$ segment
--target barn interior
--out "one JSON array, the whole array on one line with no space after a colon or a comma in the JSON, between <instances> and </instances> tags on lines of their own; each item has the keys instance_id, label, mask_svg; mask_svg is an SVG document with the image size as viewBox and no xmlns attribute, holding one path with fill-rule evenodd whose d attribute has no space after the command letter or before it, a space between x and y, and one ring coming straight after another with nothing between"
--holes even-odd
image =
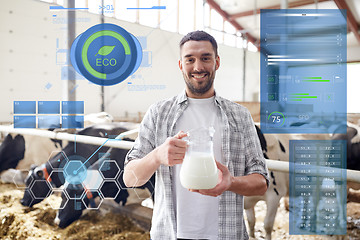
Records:
<instances>
[{"instance_id":1,"label":"barn interior","mask_svg":"<svg viewBox=\"0 0 360 240\"><path fill-rule=\"evenodd\" d=\"M357 145L360 141L360 100L358 92L360 88L360 0L127 0L3 0L0 10L1 61L0 68L1 89L0 132L0 239L149 239L153 204L153 182L141 189L125 187L119 179L123 171L125 154L120 153L122 165L107 155L109 148L125 150L130 149L138 134L139 126L146 112L153 103L178 95L185 87L182 73L179 69L179 41L190 31L203 30L216 38L221 63L214 82L216 94L246 107L250 112L255 123L263 130L262 120L263 80L261 60L269 56L264 46L262 16L264 10L293 10L297 11L346 10L341 12L345 26L338 24L345 32L341 39L346 56L328 64L335 69L340 64L345 73L341 88L345 94L339 95L333 100L334 106L339 102L346 107L334 112L344 115L347 122L357 133L356 137L344 139L353 144L351 166L345 177L344 197L345 234L309 234L305 228L295 233L291 231L291 226L297 224L289 218L289 205L291 182L289 176L290 140L332 140L335 135L330 132L308 131L303 133L263 132L268 145L268 168L278 185L277 202L272 202L276 217L271 221L266 214L269 202L247 199L255 202L256 225L252 239L360 239L360 149ZM122 27L128 36L135 38L134 45L140 55L127 75L117 82L109 85L96 82L83 74L86 67L78 66L77 55L80 51L75 42L81 42L92 26L111 24ZM59 173L64 175L64 182L70 181L66 170L72 167L69 158L78 148L78 156L84 148L84 161L94 163L95 170L84 169L87 174L82 180L97 185L92 204L84 201L90 191L83 191L79 199L73 197L62 184L47 181ZM67 203L73 201L75 210L82 209L79 216L63 228L55 221L57 212L67 209ZM44 175L41 180L27 178L29 171L33 173L40 169ZM103 58L96 65L103 69L117 60ZM106 167L117 170L112 176L105 177L102 170ZM321 36L322 32L304 33L304 39ZM276 146L269 151L273 140L283 143L285 150ZM19 203L26 195L30 197L29 207ZM65 112L69 103L74 103L75 112ZM305 121L308 116L304 113L301 120L313 128L312 121ZM49 188L46 193L36 193L36 187ZM116 201L124 191L129 192L124 203L123 199ZM273 222L269 233L264 228L265 222ZM57 159L65 159L66 163L55 166ZM274 98L280 99L282 89L278 89ZM96 53L105 57L109 53L100 51ZM105 193L112 186L116 193ZM33 164L50 168L32 168ZM284 186L283 193L278 194L280 186ZM309 68L317 65L309 61ZM322 125L315 125L315 129L322 129ZM94 183L97 178L106 181ZM51 104L45 109L42 104ZM343 160L346 168L346 154ZM97 164L98 159L104 161Z\"/></svg>"}]
</instances>

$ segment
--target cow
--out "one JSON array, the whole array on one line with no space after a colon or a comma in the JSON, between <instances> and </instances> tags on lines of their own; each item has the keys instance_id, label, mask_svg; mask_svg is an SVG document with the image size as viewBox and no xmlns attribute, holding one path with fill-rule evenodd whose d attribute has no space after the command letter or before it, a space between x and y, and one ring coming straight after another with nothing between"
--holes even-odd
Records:
<instances>
[{"instance_id":1,"label":"cow","mask_svg":"<svg viewBox=\"0 0 360 240\"><path fill-rule=\"evenodd\" d=\"M79 219L84 209L88 208L92 209L100 207L95 204L94 199L98 197L105 198L111 198L115 200L115 202L125 205L129 194L123 181L123 173L125 157L128 151L123 149L110 148L104 158L100 159L87 169L90 171L101 171L105 178L104 182L100 189L96 189L90 190L91 187L86 184L74 186L69 185L67 190L61 194L62 198L61 208L59 210L54 221L60 228L65 228L73 222ZM110 167L108 171L102 171L104 164L108 158L114 159L120 169ZM154 174L149 181L139 188L147 188L153 197L155 179ZM113 180L109 180L107 185L106 178L108 177L115 177L116 182L120 188L120 190L113 184ZM82 198L74 198L75 193ZM115 171L119 171L121 173L116 175ZM122 140L131 140L126 138ZM68 196L65 196L66 192ZM94 179L92 179L93 183Z\"/></svg>"},{"instance_id":2,"label":"cow","mask_svg":"<svg viewBox=\"0 0 360 240\"><path fill-rule=\"evenodd\" d=\"M15 169L19 169L24 172L29 170L32 165L40 165L44 163L48 160L49 155L54 151L58 151L62 148L63 144L62 140L51 139L32 135L24 134L6 134L4 142L3 146L8 146L9 142L11 142L13 147L6 147L4 150L0 151L0 172L7 169L11 169L15 168L15 167L8 168L5 160L3 156L7 156L12 158L24 155L17 164ZM94 125L105 124L111 124L114 118L109 114L105 112L96 113L88 114L84 116L84 127L86 128L90 127ZM139 124L131 123L127 123L123 122L124 127L131 129L138 127ZM66 130L50 128L49 131L61 132ZM24 139L25 145L25 153L23 153L22 145L23 147L22 139ZM13 144L15 139L18 144ZM14 172L14 170L10 170L10 174ZM9 141L12 137L13 141Z\"/></svg>"},{"instance_id":3,"label":"cow","mask_svg":"<svg viewBox=\"0 0 360 240\"><path fill-rule=\"evenodd\" d=\"M1 172L8 169L15 168L18 164L20 160L24 158L25 150L25 141L23 136L18 134L14 138L11 134L7 134L5 138L0 147L0 172Z\"/></svg>"},{"instance_id":4,"label":"cow","mask_svg":"<svg viewBox=\"0 0 360 240\"><path fill-rule=\"evenodd\" d=\"M5 182L13 182L12 179L8 179L7 175L8 176L15 172L21 173L29 170L30 166L34 164L39 165L45 162L48 158L52 151L55 151L61 149L61 141L40 137L36 136L16 134L10 134L10 133L5 136L5 138L0 147L0 167L1 179ZM22 182L14 182L17 184L24 184L23 180ZM23 175L21 174L17 174L18 176ZM19 170L15 171L15 168Z\"/></svg>"},{"instance_id":5,"label":"cow","mask_svg":"<svg viewBox=\"0 0 360 240\"><path fill-rule=\"evenodd\" d=\"M347 125L340 126L339 128L346 128L346 134L333 134L332 139L335 140L346 140L347 142L347 169L358 170L360 170L360 131L360 127L356 125L352 124L348 122Z\"/></svg>"},{"instance_id":6,"label":"cow","mask_svg":"<svg viewBox=\"0 0 360 240\"><path fill-rule=\"evenodd\" d=\"M51 139L47 138L29 135L23 135L25 142L25 153L23 159L21 159L16 167L16 169L26 170L30 169L32 165L40 165L46 162L49 156L53 151L57 151L61 150L63 142L60 140Z\"/></svg>"},{"instance_id":7,"label":"cow","mask_svg":"<svg viewBox=\"0 0 360 240\"><path fill-rule=\"evenodd\" d=\"M265 216L264 226L266 234L266 239L270 240L274 222L277 211L278 206L280 201L282 197L286 195L288 191L288 174L274 171L270 171L270 181L269 186L266 192L263 196L244 196L244 209L245 209L249 226L249 234L251 237L255 237L254 228L256 219L255 218L255 213L254 208L257 202L262 200L266 202L267 207L266 218ZM277 159L283 161L288 161L288 156L285 147L279 139L272 135L267 135L266 138L259 128L255 125L260 142L261 147L263 151L263 154L266 159Z\"/></svg>"},{"instance_id":8,"label":"cow","mask_svg":"<svg viewBox=\"0 0 360 240\"><path fill-rule=\"evenodd\" d=\"M293 134L267 134L263 135L259 129L257 129L261 145L264 152L264 157L270 159L279 159L283 161L289 161L289 140L295 140L348 140L347 153L348 151L347 167L348 169L359 170L359 160L358 162L360 151L360 135L356 133L360 131L359 126L347 123L347 134ZM247 213L250 230L249 232L252 237L254 237L254 233L255 217L253 207L257 201L264 200L267 206L267 211L264 224L266 235L266 239L271 239L271 234L275 217L278 204L281 197L285 195L289 188L288 183L288 173L279 173L275 171L270 171L270 184L267 192L261 197L244 197L244 207ZM359 202L360 196L358 193L352 193L349 189L350 187L354 189L360 189L360 184L348 183L348 200ZM274 192L278 192L280 194L271 196ZM341 129L337 129L333 132L341 132ZM269 146L276 146L273 149ZM281 191L278 189L284 189Z\"/></svg>"},{"instance_id":9,"label":"cow","mask_svg":"<svg viewBox=\"0 0 360 240\"><path fill-rule=\"evenodd\" d=\"M346 129L346 134L333 134L332 137L333 140L347 140L347 169L355 170L360 171L360 127L349 122L346 125L340 126L344 130ZM356 202L360 202L360 193L352 190L360 190L360 183L347 182L347 189L348 201Z\"/></svg>"},{"instance_id":10,"label":"cow","mask_svg":"<svg viewBox=\"0 0 360 240\"><path fill-rule=\"evenodd\" d=\"M86 168L90 166L98 160L98 155L95 154L99 146L81 143L69 142L65 148L52 157L45 163L39 166L32 166L25 180L26 189L25 189L23 198L21 200L21 204L25 206L32 207L33 205L38 203L50 195L52 188L58 188L63 185L65 181L63 169L66 164L72 157L81 160ZM78 132L77 135L83 135L99 137L103 137L116 136L123 132L127 131L126 124L118 123L110 123L106 124L93 125ZM102 147L101 152L107 151L110 147Z\"/></svg>"}]
</instances>

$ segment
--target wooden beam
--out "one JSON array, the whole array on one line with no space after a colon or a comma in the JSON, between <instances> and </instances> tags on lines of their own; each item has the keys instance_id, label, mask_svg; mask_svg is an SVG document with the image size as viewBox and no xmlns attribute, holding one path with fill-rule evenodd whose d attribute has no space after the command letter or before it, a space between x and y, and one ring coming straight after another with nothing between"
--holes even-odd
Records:
<instances>
[{"instance_id":1,"label":"wooden beam","mask_svg":"<svg viewBox=\"0 0 360 240\"><path fill-rule=\"evenodd\" d=\"M258 8L254 12L254 10L252 10L241 12L230 15L230 19L234 19L246 16L250 16L255 14L253 13L260 14L260 8ZM315 2L315 0L302 0L294 2L289 2L288 4L288 8L293 8L307 5L314 4ZM276 5L275 5L268 7L261 8L262 9L280 9L280 4ZM331 0L318 0L318 4L320 2L324 2L329 1Z\"/></svg>"},{"instance_id":2,"label":"wooden beam","mask_svg":"<svg viewBox=\"0 0 360 240\"><path fill-rule=\"evenodd\" d=\"M242 26L233 19L230 19L230 17L228 13L221 9L219 5L213 0L207 0L207 2L211 8L217 11L224 19L228 21L239 31L245 30ZM245 38L252 43L259 49L259 42L257 38L248 33L244 33L242 34L246 36L243 38Z\"/></svg>"},{"instance_id":3,"label":"wooden beam","mask_svg":"<svg viewBox=\"0 0 360 240\"><path fill-rule=\"evenodd\" d=\"M335 3L339 9L346 9L347 11L347 23L350 30L351 31L355 34L354 35L359 43L360 43L359 25L358 25L356 20L351 10L345 1L346 0L334 0Z\"/></svg>"}]
</instances>

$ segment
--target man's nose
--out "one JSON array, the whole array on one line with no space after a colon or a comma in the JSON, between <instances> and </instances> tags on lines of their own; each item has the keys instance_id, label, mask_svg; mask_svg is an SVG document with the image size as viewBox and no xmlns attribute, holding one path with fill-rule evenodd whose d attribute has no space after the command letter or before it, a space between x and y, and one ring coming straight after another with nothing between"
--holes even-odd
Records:
<instances>
[{"instance_id":1,"label":"man's nose","mask_svg":"<svg viewBox=\"0 0 360 240\"><path fill-rule=\"evenodd\" d=\"M200 72L204 70L204 65L200 60L196 60L198 61L195 61L194 66L194 71Z\"/></svg>"}]
</instances>

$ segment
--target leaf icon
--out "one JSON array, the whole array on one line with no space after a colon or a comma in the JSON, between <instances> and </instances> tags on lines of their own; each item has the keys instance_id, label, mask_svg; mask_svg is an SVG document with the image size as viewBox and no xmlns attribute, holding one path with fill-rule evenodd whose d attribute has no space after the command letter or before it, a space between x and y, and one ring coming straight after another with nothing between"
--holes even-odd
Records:
<instances>
[{"instance_id":1,"label":"leaf icon","mask_svg":"<svg viewBox=\"0 0 360 240\"><path fill-rule=\"evenodd\" d=\"M98 52L95 56L99 54L103 56L105 56L111 53L115 47L116 46L104 46L100 48Z\"/></svg>"}]
</instances>

